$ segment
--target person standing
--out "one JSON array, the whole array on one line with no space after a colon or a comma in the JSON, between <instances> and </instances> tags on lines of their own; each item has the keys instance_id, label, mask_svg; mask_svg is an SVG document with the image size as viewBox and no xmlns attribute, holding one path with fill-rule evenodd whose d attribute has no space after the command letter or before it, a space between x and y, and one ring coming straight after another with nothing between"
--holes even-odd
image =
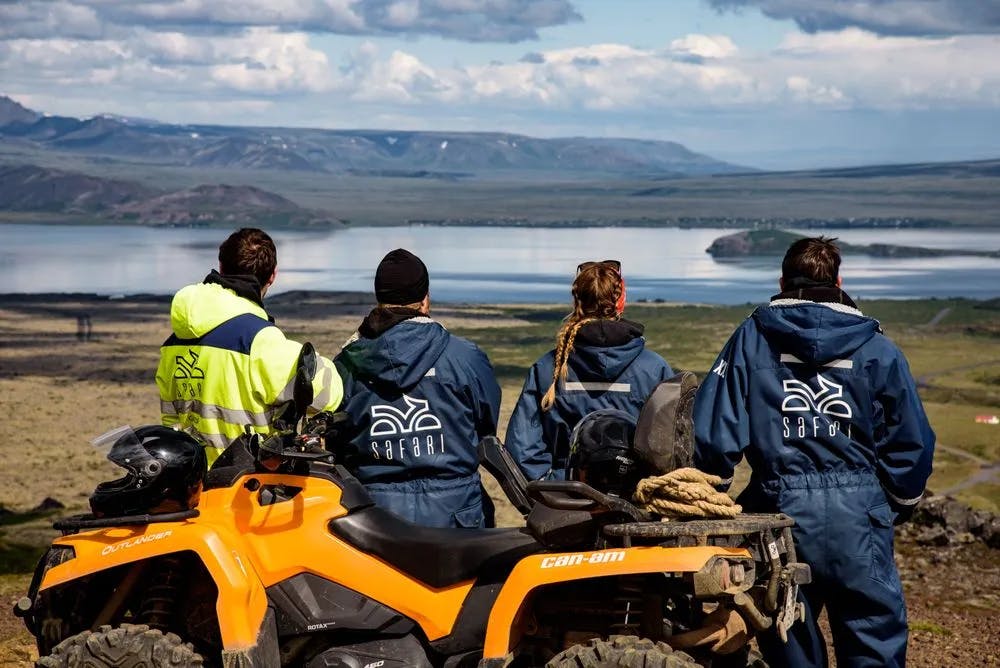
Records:
<instances>
[{"instance_id":1,"label":"person standing","mask_svg":"<svg viewBox=\"0 0 1000 668\"><path fill-rule=\"evenodd\" d=\"M642 325L623 318L626 294L620 261L607 260L579 264L572 287L573 309L556 336L556 347L537 360L529 371L506 431L505 445L529 480L566 478L570 456L570 439L573 428L588 413L601 409L619 409L636 418L648 396L659 383L673 376L672 368L659 354L645 348Z\"/></svg>"},{"instance_id":2,"label":"person standing","mask_svg":"<svg viewBox=\"0 0 1000 668\"><path fill-rule=\"evenodd\" d=\"M784 512L795 520L793 534L798 557L811 566L812 582L799 590L806 609L805 624L794 624L784 645L770 632L758 639L766 660L774 666L827 666L826 647L816 621L824 606L828 612L838 666L904 666L907 641L905 601L893 554L894 525L907 519L921 497L931 471L935 440L903 353L883 334L878 321L865 316L841 288L840 255L834 239L819 237L794 241L783 258L780 291L768 304L757 309L736 329L700 386L695 399L695 466L731 482L735 466L745 455L752 470L749 485L737 500L749 512Z\"/></svg>"},{"instance_id":3,"label":"person standing","mask_svg":"<svg viewBox=\"0 0 1000 668\"><path fill-rule=\"evenodd\" d=\"M219 247L219 268L210 272L203 282L183 287L173 298L170 310L172 333L162 346L156 377L160 398L162 425L194 430L206 443L209 466L248 425L256 432L265 436L273 432L275 423L291 400L301 344L286 338L264 309L263 298L277 276L277 252L271 236L258 228L242 228L232 233ZM317 411L332 411L340 404L343 393L342 382L331 360L319 356L313 381L314 399L310 407Z\"/></svg>"},{"instance_id":4,"label":"person standing","mask_svg":"<svg viewBox=\"0 0 1000 668\"><path fill-rule=\"evenodd\" d=\"M335 360L345 382L345 409L351 419L347 437L336 446L338 459L361 480L378 505L414 523L436 527L477 527L493 525L493 504L481 485L477 447L481 439L496 432L501 392L486 354L470 341L452 334L430 317L429 274L422 260L405 249L395 249L384 256L375 273L374 287L378 305L367 315Z\"/></svg>"}]
</instances>

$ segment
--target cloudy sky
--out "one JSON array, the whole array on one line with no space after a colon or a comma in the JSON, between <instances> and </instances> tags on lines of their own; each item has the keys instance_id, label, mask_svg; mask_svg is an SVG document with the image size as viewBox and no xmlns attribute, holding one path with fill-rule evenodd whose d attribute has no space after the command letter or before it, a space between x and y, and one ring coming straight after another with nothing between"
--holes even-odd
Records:
<instances>
[{"instance_id":1,"label":"cloudy sky","mask_svg":"<svg viewBox=\"0 0 1000 668\"><path fill-rule=\"evenodd\" d=\"M1000 0L0 0L0 91L38 111L77 116L111 113L178 122L321 127L507 131L542 136L619 136L670 139L722 159L771 168L1000 157Z\"/></svg>"}]
</instances>

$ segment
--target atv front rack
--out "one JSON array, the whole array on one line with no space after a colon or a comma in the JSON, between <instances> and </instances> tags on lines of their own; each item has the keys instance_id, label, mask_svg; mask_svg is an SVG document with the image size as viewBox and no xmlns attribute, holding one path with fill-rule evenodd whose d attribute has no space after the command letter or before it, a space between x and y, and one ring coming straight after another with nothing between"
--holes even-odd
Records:
<instances>
[{"instance_id":1,"label":"atv front rack","mask_svg":"<svg viewBox=\"0 0 1000 668\"><path fill-rule=\"evenodd\" d=\"M602 531L607 535L627 539L634 538L668 538L691 537L701 540L712 537L735 536L745 536L762 532L788 529L794 525L794 520L785 514L740 514L733 518L690 520L678 520L655 522L636 522L605 525ZM702 542L695 544L706 544Z\"/></svg>"},{"instance_id":2,"label":"atv front rack","mask_svg":"<svg viewBox=\"0 0 1000 668\"><path fill-rule=\"evenodd\" d=\"M789 627L802 613L796 594L798 586L811 581L810 566L798 562L791 530L795 520L784 514L773 514L743 514L723 519L626 523L605 525L602 529L604 535L621 541L624 547L632 547L634 538L646 543L652 540L660 545L672 547L704 546L749 547L757 553L757 560L767 563L769 572L763 602L764 612L777 615L779 634L784 638ZM737 607L745 611L758 630L771 626L771 621L759 613L746 596L737 601ZM781 553L785 553L785 564L781 560Z\"/></svg>"}]
</instances>

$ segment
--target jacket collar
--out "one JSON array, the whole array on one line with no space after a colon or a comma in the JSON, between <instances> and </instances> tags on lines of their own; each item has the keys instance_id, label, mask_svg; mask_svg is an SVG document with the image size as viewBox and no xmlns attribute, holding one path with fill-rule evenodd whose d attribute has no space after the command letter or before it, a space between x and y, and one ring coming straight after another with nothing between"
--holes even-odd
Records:
<instances>
[{"instance_id":1,"label":"jacket collar","mask_svg":"<svg viewBox=\"0 0 1000 668\"><path fill-rule=\"evenodd\" d=\"M616 320L601 319L584 324L579 330L575 340L576 344L601 347L614 347L623 345L643 335L644 329L643 325L626 319Z\"/></svg>"},{"instance_id":2,"label":"jacket collar","mask_svg":"<svg viewBox=\"0 0 1000 668\"><path fill-rule=\"evenodd\" d=\"M223 275L213 268L203 282L207 284L217 284L233 292L238 296L248 300L264 309L261 293L261 286L259 281L254 275ZM269 313L267 319L273 323L274 319Z\"/></svg>"},{"instance_id":3,"label":"jacket collar","mask_svg":"<svg viewBox=\"0 0 1000 668\"><path fill-rule=\"evenodd\" d=\"M430 322L430 318L417 309L391 306L392 307L376 306L364 319L358 329L358 333L361 337L373 339L378 337L399 323L412 319Z\"/></svg>"},{"instance_id":4,"label":"jacket collar","mask_svg":"<svg viewBox=\"0 0 1000 668\"><path fill-rule=\"evenodd\" d=\"M794 300L798 302L811 302L827 304L838 304L846 306L860 314L860 310L857 305L846 292L835 286L822 285L824 286L804 287L789 289L771 297L771 305L778 301Z\"/></svg>"}]
</instances>

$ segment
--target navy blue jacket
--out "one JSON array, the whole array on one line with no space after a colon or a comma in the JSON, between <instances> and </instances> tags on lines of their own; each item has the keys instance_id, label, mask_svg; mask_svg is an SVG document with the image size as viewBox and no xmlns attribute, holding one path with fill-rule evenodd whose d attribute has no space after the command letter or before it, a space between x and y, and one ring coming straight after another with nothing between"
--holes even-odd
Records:
<instances>
[{"instance_id":1,"label":"navy blue jacket","mask_svg":"<svg viewBox=\"0 0 1000 668\"><path fill-rule=\"evenodd\" d=\"M574 426L587 414L595 410L607 408L620 409L636 417L648 396L659 383L673 375L671 367L660 355L645 348L642 325L628 321L599 320L583 325L578 332L568 362L567 382L557 387L555 402L548 411L541 410L541 400L553 380L554 350L544 354L530 369L506 431L505 445L530 480L548 477L564 480L569 459L570 437Z\"/></svg>"},{"instance_id":2,"label":"navy blue jacket","mask_svg":"<svg viewBox=\"0 0 1000 668\"><path fill-rule=\"evenodd\" d=\"M926 417L907 364L900 350L882 334L878 322L865 316L835 287L810 290L831 300L805 301L782 295L757 310L737 328L699 388L694 407L696 467L729 479L744 454L752 469L750 482L738 500L748 512L784 512L796 521L792 531L799 558L811 566L812 582L800 590L805 620L791 628L785 643L772 632L760 635L759 644L769 665L826 666L826 646L816 621L825 606L832 627L841 629L834 646L838 666L905 667L907 624L901 584L893 556L893 524L908 515L921 496L931 469L935 438Z\"/></svg>"},{"instance_id":3,"label":"navy blue jacket","mask_svg":"<svg viewBox=\"0 0 1000 668\"><path fill-rule=\"evenodd\" d=\"M349 442L336 446L338 458L363 482L378 504L408 520L428 526L482 526L484 522L483 495L478 469L477 445L483 436L495 434L501 393L486 353L467 340L453 335L428 317L408 317L390 321L384 331L366 331L365 324L334 360L343 378L345 397L342 407L353 419Z\"/></svg>"},{"instance_id":4,"label":"navy blue jacket","mask_svg":"<svg viewBox=\"0 0 1000 668\"><path fill-rule=\"evenodd\" d=\"M696 467L728 479L745 453L753 471L749 496L791 476L867 472L875 475L896 510L904 510L919 501L930 473L935 441L906 361L899 349L882 334L878 322L843 304L780 299L756 310L733 334L699 388L695 405Z\"/></svg>"}]
</instances>

